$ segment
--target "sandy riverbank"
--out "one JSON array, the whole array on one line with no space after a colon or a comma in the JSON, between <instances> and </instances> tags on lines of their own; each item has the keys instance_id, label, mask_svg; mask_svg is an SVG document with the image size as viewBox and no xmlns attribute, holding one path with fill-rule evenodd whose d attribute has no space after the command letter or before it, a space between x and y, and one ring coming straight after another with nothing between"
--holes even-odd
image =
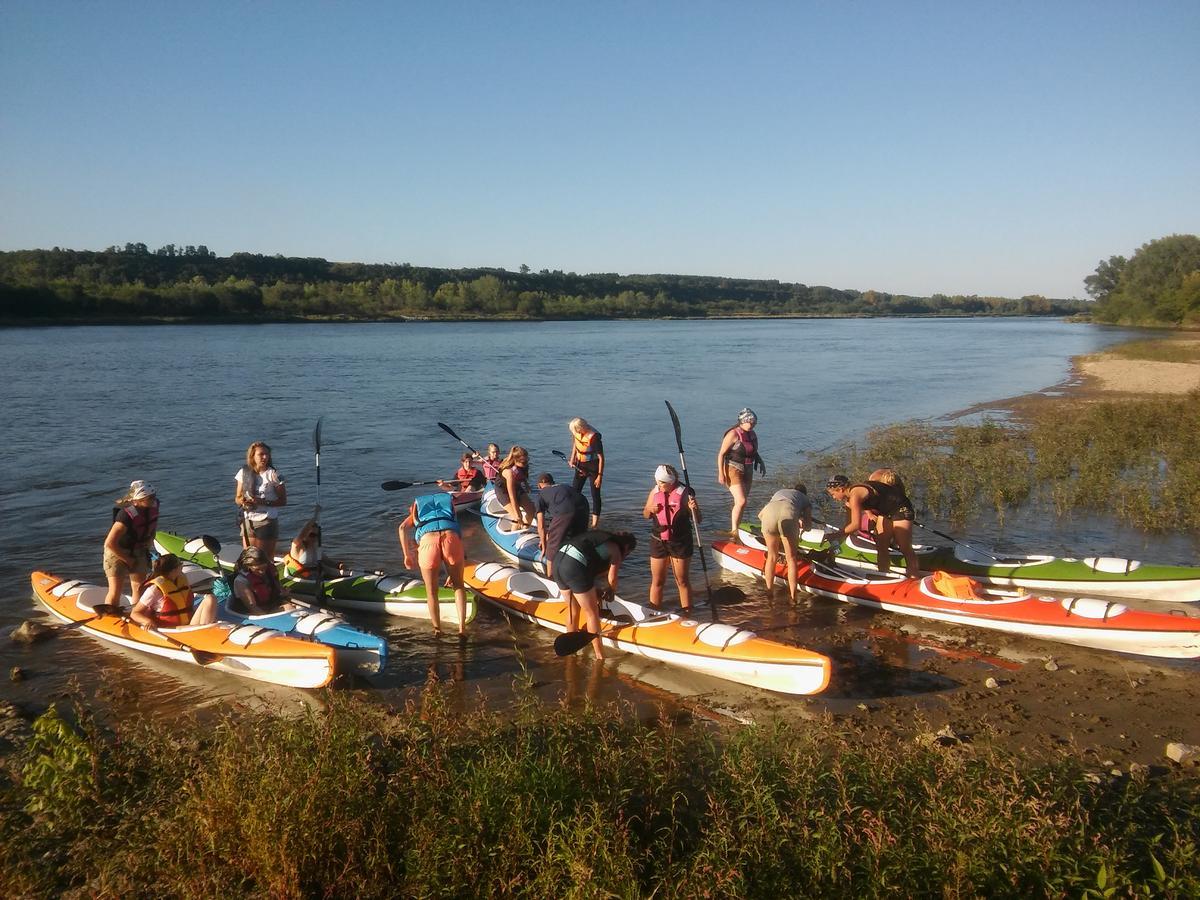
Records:
<instances>
[{"instance_id":1,"label":"sandy riverbank","mask_svg":"<svg viewBox=\"0 0 1200 900\"><path fill-rule=\"evenodd\" d=\"M894 663L896 673L918 669L925 683L908 676L906 692L857 702L827 697L811 702L804 714L830 713L835 727L848 729L885 751L889 743L930 740L941 730L949 752L970 752L974 743L991 743L1036 762L1071 755L1103 772L1129 772L1132 765L1168 765L1165 748L1172 740L1200 745L1200 661L1156 661L917 620L911 617L854 610L843 625L845 646L866 645ZM988 406L1018 413L1034 405L1119 399L1133 400L1200 389L1200 362L1133 361L1111 351L1077 359L1070 380L1040 393ZM741 704L716 695L706 698L713 706L731 706L745 719L762 720L774 715L796 716L794 705L766 695ZM853 665L844 663L830 691L854 679ZM1200 603L1183 609L1200 616Z\"/></svg>"}]
</instances>

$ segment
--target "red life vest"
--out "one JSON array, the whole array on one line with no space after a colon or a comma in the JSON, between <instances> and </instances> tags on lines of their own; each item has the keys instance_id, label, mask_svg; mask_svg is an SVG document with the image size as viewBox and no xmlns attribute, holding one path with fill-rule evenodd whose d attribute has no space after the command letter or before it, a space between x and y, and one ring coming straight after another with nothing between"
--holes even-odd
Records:
<instances>
[{"instance_id":1,"label":"red life vest","mask_svg":"<svg viewBox=\"0 0 1200 900\"><path fill-rule=\"evenodd\" d=\"M499 477L501 459L493 460L485 457L482 461L484 475L487 481L494 481Z\"/></svg>"},{"instance_id":2,"label":"red life vest","mask_svg":"<svg viewBox=\"0 0 1200 900\"><path fill-rule=\"evenodd\" d=\"M156 499L154 504L146 509L132 504L124 508L114 507L113 512L114 523L123 511L131 521L120 542L123 547L130 549L149 545L155 536L159 512L159 504Z\"/></svg>"},{"instance_id":3,"label":"red life vest","mask_svg":"<svg viewBox=\"0 0 1200 900\"><path fill-rule=\"evenodd\" d=\"M153 616L160 627L173 628L188 624L191 616L191 607L194 595L186 579L181 574L181 580L177 582L164 574L150 580L148 584L156 586L162 595L161 608Z\"/></svg>"},{"instance_id":4,"label":"red life vest","mask_svg":"<svg viewBox=\"0 0 1200 900\"><path fill-rule=\"evenodd\" d=\"M662 507L657 511L652 519L657 531L656 535L661 541L677 541L676 530L685 519L679 519L680 511L686 509L688 490L685 485L678 485L668 492L656 491L652 498L653 502Z\"/></svg>"},{"instance_id":5,"label":"red life vest","mask_svg":"<svg viewBox=\"0 0 1200 900\"><path fill-rule=\"evenodd\" d=\"M239 577L245 578L254 596L257 606L272 610L281 603L279 584L273 569L265 573L250 569L239 572Z\"/></svg>"},{"instance_id":6,"label":"red life vest","mask_svg":"<svg viewBox=\"0 0 1200 900\"><path fill-rule=\"evenodd\" d=\"M734 432L737 439L731 446L725 457L726 463L741 471L745 471L748 465L752 465L758 456L757 445L757 436L753 429L747 431L738 426L729 430Z\"/></svg>"}]
</instances>

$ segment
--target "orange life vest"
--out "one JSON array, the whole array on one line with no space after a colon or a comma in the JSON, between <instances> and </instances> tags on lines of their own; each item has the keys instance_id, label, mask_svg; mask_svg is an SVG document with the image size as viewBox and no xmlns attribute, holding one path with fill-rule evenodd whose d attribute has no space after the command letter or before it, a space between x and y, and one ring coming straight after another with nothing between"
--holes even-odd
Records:
<instances>
[{"instance_id":1,"label":"orange life vest","mask_svg":"<svg viewBox=\"0 0 1200 900\"><path fill-rule=\"evenodd\" d=\"M598 460L599 454L597 447L600 435L593 430L579 434L573 434L576 462L585 465L594 463Z\"/></svg>"},{"instance_id":2,"label":"orange life vest","mask_svg":"<svg viewBox=\"0 0 1200 900\"><path fill-rule=\"evenodd\" d=\"M148 583L157 587L162 594L162 607L154 616L158 626L171 628L189 624L191 616L191 607L194 595L185 577L181 573L179 582L165 575L151 579Z\"/></svg>"}]
</instances>

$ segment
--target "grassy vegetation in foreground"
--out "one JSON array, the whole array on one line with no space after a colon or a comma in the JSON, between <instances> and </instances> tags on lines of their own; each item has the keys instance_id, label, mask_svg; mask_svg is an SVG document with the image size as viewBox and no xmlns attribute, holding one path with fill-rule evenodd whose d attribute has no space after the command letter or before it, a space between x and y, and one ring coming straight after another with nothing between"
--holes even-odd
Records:
<instances>
[{"instance_id":1,"label":"grassy vegetation in foreground","mask_svg":"<svg viewBox=\"0 0 1200 900\"><path fill-rule=\"evenodd\" d=\"M1001 522L1010 514L1049 502L1058 516L1078 511L1109 515L1148 531L1200 531L1200 507L1193 498L1200 480L1200 391L1179 397L1082 403L1076 400L1048 400L1033 411L1028 422L1010 425L993 422L947 427L911 423L872 430L862 447L852 445L814 459L800 474L810 483L822 484L829 473L839 470L858 480L879 466L891 466L900 473L919 511L960 524L983 509L992 509ZM827 511L828 516L838 518L841 511Z\"/></svg>"},{"instance_id":2,"label":"grassy vegetation in foreground","mask_svg":"<svg viewBox=\"0 0 1200 900\"><path fill-rule=\"evenodd\" d=\"M1191 363L1200 362L1200 339L1191 338L1189 339L1165 340L1159 339L1128 342L1112 348L1106 352L1126 359L1170 362Z\"/></svg>"},{"instance_id":3,"label":"grassy vegetation in foreground","mask_svg":"<svg viewBox=\"0 0 1200 900\"><path fill-rule=\"evenodd\" d=\"M86 719L70 725L52 709L34 724L35 737L10 763L0 807L0 890L6 895L171 896L660 896L1013 896L1105 893L1195 896L1200 892L1200 782L1190 777L1116 779L1091 784L1072 762L1034 769L982 748L863 747L828 723L750 727L725 735L663 721L642 724L615 710L546 710L532 700L507 713L450 714L437 685L430 685L419 705L399 713L333 694L327 711L291 721L266 716L224 720L215 727L129 721L104 734Z\"/></svg>"}]
</instances>

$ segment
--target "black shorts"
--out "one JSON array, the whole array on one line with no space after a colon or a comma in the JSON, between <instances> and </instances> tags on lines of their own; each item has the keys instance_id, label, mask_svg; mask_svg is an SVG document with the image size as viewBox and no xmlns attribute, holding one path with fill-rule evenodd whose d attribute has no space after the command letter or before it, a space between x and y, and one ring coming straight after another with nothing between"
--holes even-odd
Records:
<instances>
[{"instance_id":1,"label":"black shorts","mask_svg":"<svg viewBox=\"0 0 1200 900\"><path fill-rule=\"evenodd\" d=\"M694 553L694 544L690 537L686 540L676 541L664 541L652 535L650 539L649 555L651 559L662 559L666 558L679 559L690 559Z\"/></svg>"},{"instance_id":2,"label":"black shorts","mask_svg":"<svg viewBox=\"0 0 1200 900\"><path fill-rule=\"evenodd\" d=\"M553 574L555 582L560 589L574 593L583 593L591 590L594 586L596 575L591 573L588 566L560 550L553 557Z\"/></svg>"}]
</instances>

